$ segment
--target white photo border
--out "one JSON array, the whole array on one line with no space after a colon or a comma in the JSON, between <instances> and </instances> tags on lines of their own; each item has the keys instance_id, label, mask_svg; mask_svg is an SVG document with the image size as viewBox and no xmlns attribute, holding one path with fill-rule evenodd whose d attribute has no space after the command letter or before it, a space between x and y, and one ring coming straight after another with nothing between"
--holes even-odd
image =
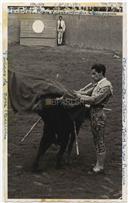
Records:
<instances>
[{"instance_id":1,"label":"white photo border","mask_svg":"<svg viewBox=\"0 0 128 203\"><path fill-rule=\"evenodd\" d=\"M6 1L2 0L0 4L1 4L0 9L0 46L0 65L1 69L0 74L0 111L1 115L0 124L0 132L1 134L0 139L0 161L1 159L0 166L0 179L3 181L0 181L0 198L1 202L35 202L87 202L91 202L95 203L100 202L122 202L124 203L128 201L128 191L127 193L128 185L128 166L127 168L128 160L127 161L128 153L128 149L127 151L128 146L127 125L127 113L128 105L127 100L128 102L127 96L128 96L127 92L128 80L128 60L127 56L128 52L127 53L128 48L127 39L128 35L127 31L128 13L128 2L123 0L123 45L122 52L123 50L122 67L122 199L110 200L106 199L106 200L84 199L78 200L74 200L48 199L19 199L21 200L15 199L8 199L7 195L8 191L8 186L7 181L8 183L7 158L7 148L8 126L8 109L7 105L8 101L7 88L7 80L8 74L7 76L8 65L7 61L8 55L7 56L8 50L8 38L7 34L8 24L8 17L7 6L12 5L12 6L18 3L24 4L27 2L24 0L20 1L10 0ZM57 2L64 2L60 0L57 1L53 0L35 1L28 0L27 3L43 3L48 2L52 3ZM64 3L69 2L67 3L74 2L89 2L87 1L71 0L69 1L65 0ZM105 2L109 3L110 1L92 1L95 2ZM113 0L112 2L120 2L122 1L117 1ZM6 21L3 20L6 19Z\"/></svg>"}]
</instances>

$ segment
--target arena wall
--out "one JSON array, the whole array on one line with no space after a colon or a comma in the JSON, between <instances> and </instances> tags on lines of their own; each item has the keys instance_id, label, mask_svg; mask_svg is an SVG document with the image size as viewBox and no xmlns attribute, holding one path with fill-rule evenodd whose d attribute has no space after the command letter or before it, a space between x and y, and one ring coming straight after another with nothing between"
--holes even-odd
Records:
<instances>
[{"instance_id":1,"label":"arena wall","mask_svg":"<svg viewBox=\"0 0 128 203\"><path fill-rule=\"evenodd\" d=\"M121 51L122 49L122 16L96 16L78 15L63 15L66 24L65 43L70 46L75 47L87 48L92 49L116 50ZM20 23L22 19L33 19L33 18L42 20L46 19L49 20L56 20L57 22L58 16L59 15L39 14L9 14L8 25L8 42L11 43L20 42Z\"/></svg>"}]
</instances>

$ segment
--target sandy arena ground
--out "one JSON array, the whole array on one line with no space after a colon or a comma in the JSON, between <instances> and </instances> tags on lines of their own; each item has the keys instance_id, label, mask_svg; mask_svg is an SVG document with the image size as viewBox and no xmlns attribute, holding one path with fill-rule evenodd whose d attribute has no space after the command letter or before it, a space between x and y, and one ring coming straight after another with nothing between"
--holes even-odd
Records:
<instances>
[{"instance_id":1,"label":"sandy arena ground","mask_svg":"<svg viewBox=\"0 0 128 203\"><path fill-rule=\"evenodd\" d=\"M31 172L31 167L37 152L42 134L43 122L41 121L24 142L22 146L18 143L32 125L39 117L35 114L15 114L9 106L9 110L8 159L8 198L39 198L76 199L115 199L121 197L122 187L122 162L121 158L122 142L121 134L122 120L121 98L122 94L122 77L121 58L119 59L113 58L113 52L100 51L96 50L86 50L64 46L55 48L41 47L26 47L15 44L9 47L9 68L25 73L30 73L34 75L40 75L51 78L55 78L57 73L59 73L59 80L68 87L72 88L77 90L90 82L90 66L96 62L105 64L107 68L107 72L106 77L112 82L114 89L114 95L107 107L112 109L112 112L106 112L108 117L105 136L107 149L106 166L106 175L102 176L89 176L87 173L93 163L95 163L95 148L94 150L92 135L90 130L89 121L84 122L81 128L78 139L79 143L80 153L79 157L76 156L75 145L72 154L72 164L60 170L55 170L55 161L57 150L56 146L51 146L41 163L42 173L36 174Z\"/></svg>"}]
</instances>

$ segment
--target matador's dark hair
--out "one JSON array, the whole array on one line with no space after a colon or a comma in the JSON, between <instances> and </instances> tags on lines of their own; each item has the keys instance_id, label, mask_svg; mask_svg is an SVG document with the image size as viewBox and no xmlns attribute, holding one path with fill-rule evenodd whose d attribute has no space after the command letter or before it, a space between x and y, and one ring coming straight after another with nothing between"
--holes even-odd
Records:
<instances>
[{"instance_id":1,"label":"matador's dark hair","mask_svg":"<svg viewBox=\"0 0 128 203\"><path fill-rule=\"evenodd\" d=\"M102 75L105 76L106 70L106 69L105 65L101 64L95 64L91 67L92 71L94 68L96 71L96 72L104 74Z\"/></svg>"}]
</instances>

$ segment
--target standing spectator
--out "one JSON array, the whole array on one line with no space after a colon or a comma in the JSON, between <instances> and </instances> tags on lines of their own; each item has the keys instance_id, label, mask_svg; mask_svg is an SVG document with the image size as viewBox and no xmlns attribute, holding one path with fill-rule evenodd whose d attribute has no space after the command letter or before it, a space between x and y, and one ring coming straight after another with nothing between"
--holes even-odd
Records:
<instances>
[{"instance_id":1,"label":"standing spectator","mask_svg":"<svg viewBox=\"0 0 128 203\"><path fill-rule=\"evenodd\" d=\"M66 26L64 20L63 21L62 16L59 16L59 18L57 24L57 45L64 45L64 37Z\"/></svg>"}]
</instances>

